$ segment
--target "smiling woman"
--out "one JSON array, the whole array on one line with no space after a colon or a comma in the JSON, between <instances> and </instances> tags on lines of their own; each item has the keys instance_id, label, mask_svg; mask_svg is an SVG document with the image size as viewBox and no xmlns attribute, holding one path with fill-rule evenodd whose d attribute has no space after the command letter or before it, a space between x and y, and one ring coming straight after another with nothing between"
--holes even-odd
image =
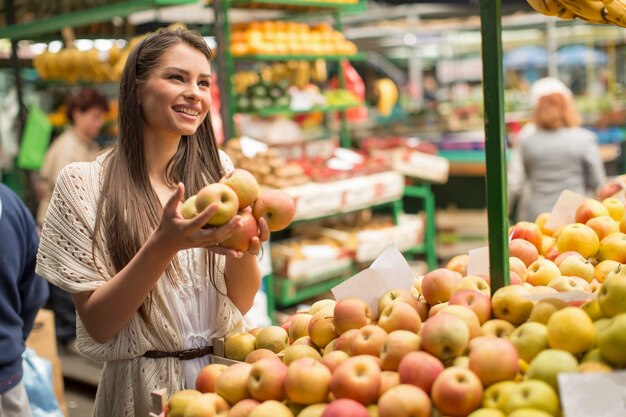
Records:
<instances>
[{"instance_id":1,"label":"smiling woman","mask_svg":"<svg viewBox=\"0 0 626 417\"><path fill-rule=\"evenodd\" d=\"M119 140L116 146L92 163L71 164L60 174L43 229L38 261L38 272L52 283L72 293L80 319L77 328L77 346L86 356L105 362L96 398L95 416L148 415L150 406L150 391L160 386L174 392L192 385L199 370L208 362L212 339L243 331L243 316L251 307L261 279L256 258L261 242L269 238L268 224L261 218L258 224L258 236L252 237L247 252L228 249L220 245L243 227L241 216L235 216L224 225L206 229L202 227L218 208L212 203L194 218L187 220L181 214L181 202L234 169L226 155L217 149L210 118L211 53L199 33L185 30L163 30L147 37L132 50L126 63L120 86L119 105Z\"/></svg>"}]
</instances>

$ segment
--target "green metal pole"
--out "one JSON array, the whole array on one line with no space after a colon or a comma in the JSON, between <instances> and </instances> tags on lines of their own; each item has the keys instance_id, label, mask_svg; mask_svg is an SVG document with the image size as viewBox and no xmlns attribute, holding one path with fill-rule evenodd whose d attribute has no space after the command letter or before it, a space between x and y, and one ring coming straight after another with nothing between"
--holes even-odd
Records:
<instances>
[{"instance_id":1,"label":"green metal pole","mask_svg":"<svg viewBox=\"0 0 626 417\"><path fill-rule=\"evenodd\" d=\"M488 227L491 289L492 293L504 286L509 284L508 245L508 213L506 187L506 171L504 115L504 107L501 26L501 0L480 0L483 76L484 118L486 141L485 145L486 159L486 181L488 217Z\"/></svg>"}]
</instances>

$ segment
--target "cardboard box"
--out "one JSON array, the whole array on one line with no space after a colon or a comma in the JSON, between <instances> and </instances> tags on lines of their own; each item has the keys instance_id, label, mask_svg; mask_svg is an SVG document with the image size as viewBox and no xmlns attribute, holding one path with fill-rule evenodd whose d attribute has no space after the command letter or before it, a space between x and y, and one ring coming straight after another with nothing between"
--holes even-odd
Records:
<instances>
[{"instance_id":1,"label":"cardboard box","mask_svg":"<svg viewBox=\"0 0 626 417\"><path fill-rule=\"evenodd\" d=\"M64 395L64 386L61 365L58 355L55 331L54 322L54 314L51 310L41 309L37 314L33 328L29 336L26 341L26 346L34 350L38 356L48 360L52 363L53 373L53 382L55 394L60 407L65 416L69 415Z\"/></svg>"}]
</instances>

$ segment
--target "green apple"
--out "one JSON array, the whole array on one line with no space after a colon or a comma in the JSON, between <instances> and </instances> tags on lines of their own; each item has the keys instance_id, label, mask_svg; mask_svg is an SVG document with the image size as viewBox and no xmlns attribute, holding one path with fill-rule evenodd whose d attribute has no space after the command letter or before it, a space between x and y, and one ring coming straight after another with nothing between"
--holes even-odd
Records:
<instances>
[{"instance_id":1,"label":"green apple","mask_svg":"<svg viewBox=\"0 0 626 417\"><path fill-rule=\"evenodd\" d=\"M575 307L567 307L554 313L550 318L547 325L548 343L551 348L564 350L576 355L581 354L593 348L596 342L596 332L591 318L583 311L579 308Z\"/></svg>"},{"instance_id":2,"label":"green apple","mask_svg":"<svg viewBox=\"0 0 626 417\"><path fill-rule=\"evenodd\" d=\"M484 396L483 395L482 405L484 408L497 409L503 410L505 401L507 394L517 386L516 382L510 380L508 381L503 381L495 383L485 389Z\"/></svg>"},{"instance_id":3,"label":"green apple","mask_svg":"<svg viewBox=\"0 0 626 417\"><path fill-rule=\"evenodd\" d=\"M191 219L197 216L198 213L196 207L196 195L194 195L190 197L182 204L181 209L181 215L186 219Z\"/></svg>"},{"instance_id":4,"label":"green apple","mask_svg":"<svg viewBox=\"0 0 626 417\"><path fill-rule=\"evenodd\" d=\"M539 301L534 305L532 309L529 317L529 321L542 323L546 325L550 317L554 312L559 310L568 306L567 302L563 300L555 298L546 298Z\"/></svg>"},{"instance_id":5,"label":"green apple","mask_svg":"<svg viewBox=\"0 0 626 417\"><path fill-rule=\"evenodd\" d=\"M620 367L626 366L626 313L621 313L612 318L608 325L599 330L598 337L598 346L603 357L604 357L610 362Z\"/></svg>"},{"instance_id":6,"label":"green apple","mask_svg":"<svg viewBox=\"0 0 626 417\"><path fill-rule=\"evenodd\" d=\"M236 333L226 338L224 346L226 358L238 361L244 361L248 354L255 350L255 345L256 337L250 333Z\"/></svg>"},{"instance_id":7,"label":"green apple","mask_svg":"<svg viewBox=\"0 0 626 417\"><path fill-rule=\"evenodd\" d=\"M605 316L612 317L618 314L626 312L626 267L621 265L615 270L608 274L601 286L598 295L598 301L602 311Z\"/></svg>"},{"instance_id":8,"label":"green apple","mask_svg":"<svg viewBox=\"0 0 626 417\"><path fill-rule=\"evenodd\" d=\"M582 305L581 308L590 318L594 322L599 319L604 317L599 303L598 299L594 299L587 302Z\"/></svg>"},{"instance_id":9,"label":"green apple","mask_svg":"<svg viewBox=\"0 0 626 417\"><path fill-rule=\"evenodd\" d=\"M493 294L492 301L492 305L493 317L505 320L514 325L518 325L525 322L528 318L533 307L533 302L526 297L530 292L525 288L519 285L511 285L500 288Z\"/></svg>"},{"instance_id":10,"label":"green apple","mask_svg":"<svg viewBox=\"0 0 626 417\"><path fill-rule=\"evenodd\" d=\"M599 348L594 348L589 351L583 356L581 360L581 364L586 363L598 363L606 365L610 365L610 364L607 360L602 354Z\"/></svg>"},{"instance_id":11,"label":"green apple","mask_svg":"<svg viewBox=\"0 0 626 417\"><path fill-rule=\"evenodd\" d=\"M506 415L499 410L491 408L482 408L477 410L476 410L470 414L469 415L468 417L506 417Z\"/></svg>"},{"instance_id":12,"label":"green apple","mask_svg":"<svg viewBox=\"0 0 626 417\"><path fill-rule=\"evenodd\" d=\"M558 384L557 377L560 372L576 372L578 365L577 359L570 353L562 350L554 349L546 349L538 354L529 364L526 374L526 378L544 381L550 385L554 390L558 392Z\"/></svg>"},{"instance_id":13,"label":"green apple","mask_svg":"<svg viewBox=\"0 0 626 417\"><path fill-rule=\"evenodd\" d=\"M512 390L508 393L505 405L505 412L509 415L516 410L526 408L541 410L545 411L549 416L556 416L560 411L559 398L556 392L550 385L543 381L530 379L520 383Z\"/></svg>"},{"instance_id":14,"label":"green apple","mask_svg":"<svg viewBox=\"0 0 626 417\"><path fill-rule=\"evenodd\" d=\"M535 409L531 408L521 408L514 411L507 416L510 417L553 417L553 415L542 410Z\"/></svg>"},{"instance_id":15,"label":"green apple","mask_svg":"<svg viewBox=\"0 0 626 417\"><path fill-rule=\"evenodd\" d=\"M194 400L198 398L202 395L199 391L193 390L182 390L175 393L169 398L167 406L167 417L183 417L186 409Z\"/></svg>"},{"instance_id":16,"label":"green apple","mask_svg":"<svg viewBox=\"0 0 626 417\"><path fill-rule=\"evenodd\" d=\"M541 323L535 322L526 322L515 329L509 337L509 341L514 345L518 352L521 359L522 359L528 363L540 352L548 348L548 335L547 326Z\"/></svg>"}]
</instances>

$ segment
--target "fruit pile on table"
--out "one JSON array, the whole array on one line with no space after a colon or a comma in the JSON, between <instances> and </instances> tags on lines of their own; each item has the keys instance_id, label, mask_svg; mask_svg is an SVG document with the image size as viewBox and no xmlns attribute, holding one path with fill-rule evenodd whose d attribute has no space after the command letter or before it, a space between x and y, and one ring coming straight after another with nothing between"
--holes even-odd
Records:
<instances>
[{"instance_id":1,"label":"fruit pile on table","mask_svg":"<svg viewBox=\"0 0 626 417\"><path fill-rule=\"evenodd\" d=\"M283 324L231 335L225 341L225 357L239 362L229 366L212 362L197 375L196 389L173 393L164 412L166 416L224 415L258 417L420 416L481 417L560 417L563 412L557 377L560 373L612 372L626 366L626 250L624 203L615 199L600 201L588 199L577 209L575 222L552 231L545 228L547 215L540 216L536 222L521 222L511 226L511 284L490 294L488 275L467 275L468 255L458 255L445 266L414 279L412 287L387 291L372 305L358 298L316 301L307 311L294 312Z\"/></svg>"}]
</instances>

